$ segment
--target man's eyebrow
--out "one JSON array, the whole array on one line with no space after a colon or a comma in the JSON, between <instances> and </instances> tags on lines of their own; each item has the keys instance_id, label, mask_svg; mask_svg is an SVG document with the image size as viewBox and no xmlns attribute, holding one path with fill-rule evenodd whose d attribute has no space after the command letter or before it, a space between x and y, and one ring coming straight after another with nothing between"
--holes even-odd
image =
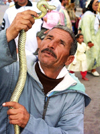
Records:
<instances>
[{"instance_id":1,"label":"man's eyebrow","mask_svg":"<svg viewBox=\"0 0 100 134\"><path fill-rule=\"evenodd\" d=\"M64 44L65 46L66 44L66 42L60 39L60 42Z\"/></svg>"},{"instance_id":2,"label":"man's eyebrow","mask_svg":"<svg viewBox=\"0 0 100 134\"><path fill-rule=\"evenodd\" d=\"M45 37L54 37L52 35L48 35Z\"/></svg>"}]
</instances>

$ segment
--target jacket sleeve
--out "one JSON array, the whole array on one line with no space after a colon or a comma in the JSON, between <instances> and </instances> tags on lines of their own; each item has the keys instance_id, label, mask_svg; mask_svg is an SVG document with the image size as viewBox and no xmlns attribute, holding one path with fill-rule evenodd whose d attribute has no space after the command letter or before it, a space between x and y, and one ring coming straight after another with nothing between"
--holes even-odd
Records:
<instances>
[{"instance_id":1,"label":"jacket sleeve","mask_svg":"<svg viewBox=\"0 0 100 134\"><path fill-rule=\"evenodd\" d=\"M13 40L8 43L7 41L6 34L6 30L2 30L0 33L0 68L1 68L12 63L17 60L16 47L14 40Z\"/></svg>"},{"instance_id":2,"label":"jacket sleeve","mask_svg":"<svg viewBox=\"0 0 100 134\"><path fill-rule=\"evenodd\" d=\"M0 107L1 107L3 102L8 101L9 101L9 99L11 95L14 85L15 86L12 78L13 78L14 71L13 69L13 65L10 63L14 63L12 62L16 61L17 57L16 56L16 46L13 39L11 42L7 43L6 34L6 30L2 30L0 33ZM17 79L17 74L15 78Z\"/></svg>"},{"instance_id":3,"label":"jacket sleeve","mask_svg":"<svg viewBox=\"0 0 100 134\"><path fill-rule=\"evenodd\" d=\"M66 109L67 105L69 105L67 102L62 111L61 117L60 115L59 120L56 126L52 127L47 124L46 121L40 118L35 118L31 115L30 114L30 118L28 123L24 129L21 134L81 134L85 133L83 132L84 124L83 126L84 114L84 96L82 94L76 93L69 93L72 97L76 94L76 96L73 100L72 102L69 102L70 104L69 108Z\"/></svg>"}]
</instances>

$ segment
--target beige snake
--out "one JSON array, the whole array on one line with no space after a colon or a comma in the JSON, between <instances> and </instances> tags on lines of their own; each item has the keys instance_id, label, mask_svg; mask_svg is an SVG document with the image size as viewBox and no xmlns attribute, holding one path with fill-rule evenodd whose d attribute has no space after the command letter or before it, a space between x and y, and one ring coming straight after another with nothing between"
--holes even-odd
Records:
<instances>
[{"instance_id":1,"label":"beige snake","mask_svg":"<svg viewBox=\"0 0 100 134\"><path fill-rule=\"evenodd\" d=\"M27 72L26 56L25 51L26 34L27 33L23 30L21 30L19 37L18 45L19 61L19 75L17 83L12 95L10 101L18 102L20 96L24 88L25 82L26 82ZM41 12L40 16L38 18L34 17L34 19L39 19L46 15L47 11L47 9L53 10L57 8L54 6L49 5L46 1L47 0L41 0L37 3L37 7ZM15 134L20 134L20 129L18 125L14 125L14 130Z\"/></svg>"}]
</instances>

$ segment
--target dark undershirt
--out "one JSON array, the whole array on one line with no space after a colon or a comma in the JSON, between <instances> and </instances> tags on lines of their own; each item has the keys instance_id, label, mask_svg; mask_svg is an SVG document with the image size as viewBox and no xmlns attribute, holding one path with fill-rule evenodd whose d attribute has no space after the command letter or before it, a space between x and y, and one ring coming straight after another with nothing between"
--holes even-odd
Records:
<instances>
[{"instance_id":1,"label":"dark undershirt","mask_svg":"<svg viewBox=\"0 0 100 134\"><path fill-rule=\"evenodd\" d=\"M35 69L38 77L43 86L44 90L43 88L45 94L46 94L50 91L55 87L56 87L57 84L61 82L63 78L55 79L50 78L43 74L40 69L38 63L38 61L35 66Z\"/></svg>"}]
</instances>

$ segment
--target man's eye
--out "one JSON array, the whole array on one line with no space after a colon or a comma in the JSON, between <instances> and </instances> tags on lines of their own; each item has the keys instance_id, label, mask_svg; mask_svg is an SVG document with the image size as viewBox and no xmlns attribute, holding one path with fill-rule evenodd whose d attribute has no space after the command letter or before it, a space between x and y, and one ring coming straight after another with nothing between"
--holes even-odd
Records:
<instances>
[{"instance_id":1,"label":"man's eye","mask_svg":"<svg viewBox=\"0 0 100 134\"><path fill-rule=\"evenodd\" d=\"M65 43L62 41L59 43L65 46Z\"/></svg>"},{"instance_id":2,"label":"man's eye","mask_svg":"<svg viewBox=\"0 0 100 134\"><path fill-rule=\"evenodd\" d=\"M51 40L51 38L49 37L46 38Z\"/></svg>"}]
</instances>

